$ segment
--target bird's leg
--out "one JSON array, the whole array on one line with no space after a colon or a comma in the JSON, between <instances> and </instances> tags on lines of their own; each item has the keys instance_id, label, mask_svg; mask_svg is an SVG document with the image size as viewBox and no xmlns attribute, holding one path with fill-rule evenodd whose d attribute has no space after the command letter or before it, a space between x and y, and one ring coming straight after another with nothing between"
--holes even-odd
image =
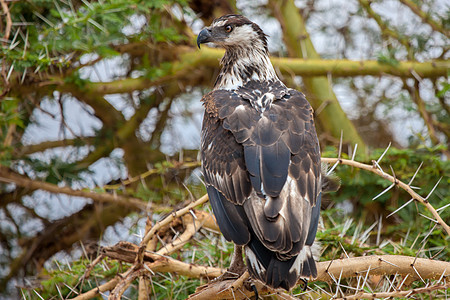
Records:
<instances>
[{"instance_id":1,"label":"bird's leg","mask_svg":"<svg viewBox=\"0 0 450 300\"><path fill-rule=\"evenodd\" d=\"M246 266L244 263L242 253L242 246L234 245L234 250L230 266L225 273L215 279L214 281L220 281L230 279L235 279L240 277L246 270Z\"/></svg>"},{"instance_id":2,"label":"bird's leg","mask_svg":"<svg viewBox=\"0 0 450 300\"><path fill-rule=\"evenodd\" d=\"M241 276L245 271L246 267L243 260L242 251L242 246L234 245L234 250L230 266L227 271L227 272L232 274L236 276L237 277Z\"/></svg>"}]
</instances>

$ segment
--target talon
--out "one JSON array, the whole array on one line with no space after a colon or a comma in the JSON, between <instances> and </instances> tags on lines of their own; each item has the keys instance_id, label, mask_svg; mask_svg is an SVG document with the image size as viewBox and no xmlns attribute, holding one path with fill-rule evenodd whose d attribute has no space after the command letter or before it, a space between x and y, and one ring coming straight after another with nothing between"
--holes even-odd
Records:
<instances>
[{"instance_id":1,"label":"talon","mask_svg":"<svg viewBox=\"0 0 450 300\"><path fill-rule=\"evenodd\" d=\"M252 283L251 286L252 289L255 294L255 299L259 300L257 299L259 299L259 297L258 291L254 283Z\"/></svg>"},{"instance_id":2,"label":"talon","mask_svg":"<svg viewBox=\"0 0 450 300\"><path fill-rule=\"evenodd\" d=\"M302 289L303 292L306 291L308 284L308 280L303 278L300 278L300 279L303 283L304 285Z\"/></svg>"}]
</instances>

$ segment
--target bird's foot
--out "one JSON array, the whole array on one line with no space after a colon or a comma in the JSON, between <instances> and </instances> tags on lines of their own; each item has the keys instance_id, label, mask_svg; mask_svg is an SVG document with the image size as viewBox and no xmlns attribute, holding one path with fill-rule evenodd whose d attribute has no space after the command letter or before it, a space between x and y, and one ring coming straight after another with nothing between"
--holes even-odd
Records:
<instances>
[{"instance_id":1,"label":"bird's foot","mask_svg":"<svg viewBox=\"0 0 450 300\"><path fill-rule=\"evenodd\" d=\"M245 265L234 264L229 267L226 272L221 275L213 280L213 282L220 281L222 281L232 279L236 279L242 276L246 270L247 270Z\"/></svg>"},{"instance_id":2,"label":"bird's foot","mask_svg":"<svg viewBox=\"0 0 450 300\"><path fill-rule=\"evenodd\" d=\"M306 291L306 290L308 286L308 280L303 278L300 278L300 279L303 283L302 291Z\"/></svg>"},{"instance_id":3,"label":"bird's foot","mask_svg":"<svg viewBox=\"0 0 450 300\"><path fill-rule=\"evenodd\" d=\"M216 281L223 281L229 279L236 279L242 276L247 269L246 265L244 263L242 255L242 247L240 246L235 245L234 251L230 266L225 273L213 280Z\"/></svg>"}]
</instances>

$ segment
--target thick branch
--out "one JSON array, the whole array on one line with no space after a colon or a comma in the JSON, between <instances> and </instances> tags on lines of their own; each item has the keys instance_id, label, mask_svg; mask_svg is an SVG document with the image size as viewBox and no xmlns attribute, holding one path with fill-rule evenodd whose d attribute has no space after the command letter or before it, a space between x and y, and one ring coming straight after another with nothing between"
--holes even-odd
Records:
<instances>
[{"instance_id":1,"label":"thick branch","mask_svg":"<svg viewBox=\"0 0 450 300\"><path fill-rule=\"evenodd\" d=\"M439 279L450 275L450 262L439 261L398 255L382 255L380 256L371 256L350 258L321 262L317 263L318 277L312 281L322 281L333 282L338 278L346 278L369 275L391 275L396 274L404 276L410 276L415 279L419 279L418 273L424 279ZM243 287L237 291L232 288L234 284L234 280L230 280L209 284L198 289L196 293L191 295L189 299L205 299L209 300L216 299L244 299L253 295L253 291L248 290ZM260 283L256 281L256 287L261 294L268 290Z\"/></svg>"},{"instance_id":2,"label":"thick branch","mask_svg":"<svg viewBox=\"0 0 450 300\"><path fill-rule=\"evenodd\" d=\"M420 62L401 61L395 66L384 64L371 60L362 61L340 60L327 60L308 57L308 59L294 58L278 58L274 57L271 59L275 68L279 69L283 74L303 76L324 76L331 75L335 77L360 76L370 75L375 76L391 75L402 77L412 77L411 71L413 71L423 78L434 78L447 75L447 71L450 67L450 62L445 60L440 60L429 62ZM134 78L129 78L108 82L86 82L84 88L89 91L96 94L112 94L127 93L136 90L141 90L156 86L164 85L175 80L182 78L189 78L193 70L204 66L214 68L218 68L220 58L225 54L223 50L204 47L199 51L188 47L179 47L179 60L172 64L172 68L169 74L152 80L144 77ZM60 78L54 77L45 85L55 85L56 89L68 92L79 87L66 83Z\"/></svg>"},{"instance_id":3,"label":"thick branch","mask_svg":"<svg viewBox=\"0 0 450 300\"><path fill-rule=\"evenodd\" d=\"M83 89L83 90L78 86L72 83L68 83L62 87L65 87L59 91L64 92L70 92L74 97L92 107L96 116L102 121L104 125L112 128L116 127L120 123L125 122L125 119L120 111L119 111L102 96L101 94L93 93L91 91Z\"/></svg>"},{"instance_id":4,"label":"thick branch","mask_svg":"<svg viewBox=\"0 0 450 300\"><path fill-rule=\"evenodd\" d=\"M371 256L355 257L335 260L328 262L319 262L317 266L318 272L318 276L314 281L334 281L332 277L337 278L346 278L355 277L361 275L365 276L369 270L369 275L389 275L398 274L404 276L408 275L416 279L420 279L419 275L424 279L438 279L442 276L450 276L450 262L438 261L429 259L398 255L373 255Z\"/></svg>"}]
</instances>

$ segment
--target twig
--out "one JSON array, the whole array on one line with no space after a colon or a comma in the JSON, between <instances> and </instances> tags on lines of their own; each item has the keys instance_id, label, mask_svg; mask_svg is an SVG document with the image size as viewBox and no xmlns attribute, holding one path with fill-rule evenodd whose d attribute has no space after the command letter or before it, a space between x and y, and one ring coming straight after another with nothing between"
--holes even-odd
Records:
<instances>
[{"instance_id":1,"label":"twig","mask_svg":"<svg viewBox=\"0 0 450 300\"><path fill-rule=\"evenodd\" d=\"M183 247L202 226L202 222L196 219L194 219L186 222L185 229L183 233L184 234L182 234L176 238L176 241L166 245L166 246L158 251L157 254L162 255L168 255Z\"/></svg>"},{"instance_id":2,"label":"twig","mask_svg":"<svg viewBox=\"0 0 450 300\"><path fill-rule=\"evenodd\" d=\"M197 206L202 204L208 201L208 195L205 195L200 198L194 202L179 210L171 214L167 217L153 226L149 232L147 233L143 239L140 244L140 254L138 258L140 262L142 262L143 254L145 247L145 246L156 232L158 230L162 227L168 224L176 218L181 216L187 213L192 209Z\"/></svg>"},{"instance_id":3,"label":"twig","mask_svg":"<svg viewBox=\"0 0 450 300\"><path fill-rule=\"evenodd\" d=\"M110 300L118 300L122 299L122 296L125 291L134 280L139 277L149 273L145 268L135 270L131 267L131 272L127 272L129 273L123 278L120 281L111 292L110 296L107 298Z\"/></svg>"},{"instance_id":4,"label":"twig","mask_svg":"<svg viewBox=\"0 0 450 300\"><path fill-rule=\"evenodd\" d=\"M426 198L424 198L418 194L408 185L390 175L371 165L365 164L358 162L345 159L333 158L322 158L322 162L333 163L339 162L340 164L347 165L359 168L365 170L369 171L376 174L393 183L395 183L407 192L416 200L427 207L427 208L432 214L440 225L444 228L448 235L450 235L450 226L445 223L442 219L439 214L429 202Z\"/></svg>"},{"instance_id":5,"label":"twig","mask_svg":"<svg viewBox=\"0 0 450 300\"><path fill-rule=\"evenodd\" d=\"M111 185L106 185L101 188L108 189L117 189L124 186L141 180L144 179L149 176L160 173L160 170L155 168L147 171L141 174L128 179L121 182L122 183ZM176 166L176 168L181 169L186 169L195 168L200 166L200 162L183 162L183 163Z\"/></svg>"},{"instance_id":6,"label":"twig","mask_svg":"<svg viewBox=\"0 0 450 300\"><path fill-rule=\"evenodd\" d=\"M120 279L119 275L118 275L104 284L101 285L92 289L85 293L81 294L74 298L71 299L75 300L84 300L91 299L101 293L111 290L118 284Z\"/></svg>"}]
</instances>

